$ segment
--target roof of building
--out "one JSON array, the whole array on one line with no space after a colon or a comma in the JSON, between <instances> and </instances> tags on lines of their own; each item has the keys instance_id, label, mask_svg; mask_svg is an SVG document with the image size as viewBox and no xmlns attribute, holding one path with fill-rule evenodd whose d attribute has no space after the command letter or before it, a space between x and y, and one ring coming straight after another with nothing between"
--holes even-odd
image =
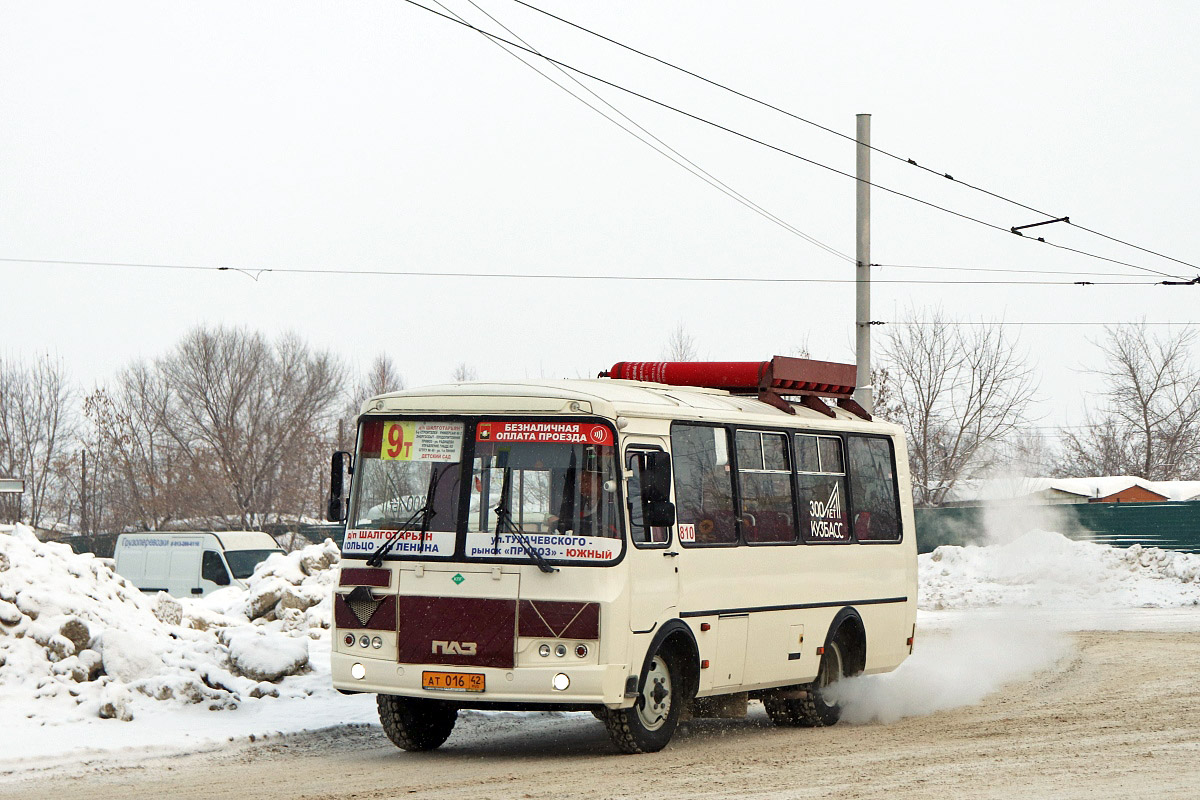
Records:
<instances>
[{"instance_id":1,"label":"roof of building","mask_svg":"<svg viewBox=\"0 0 1200 800\"><path fill-rule=\"evenodd\" d=\"M1048 491L1054 491L1089 498L1107 497L1137 486L1172 501L1179 501L1200 499L1200 481L1149 481L1136 476L1101 476L1074 478L1048 478L1021 476L1009 476L960 482L946 500L957 503L974 502L987 502L1021 498Z\"/></svg>"}]
</instances>

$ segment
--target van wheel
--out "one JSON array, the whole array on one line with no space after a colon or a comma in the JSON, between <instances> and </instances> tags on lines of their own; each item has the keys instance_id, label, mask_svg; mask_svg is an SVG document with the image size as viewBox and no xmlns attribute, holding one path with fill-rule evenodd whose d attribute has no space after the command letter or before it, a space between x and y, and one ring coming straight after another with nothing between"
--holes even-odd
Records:
<instances>
[{"instance_id":1,"label":"van wheel","mask_svg":"<svg viewBox=\"0 0 1200 800\"><path fill-rule=\"evenodd\" d=\"M840 643L835 639L826 647L820 663L817 679L806 686L805 696L800 698L765 698L764 705L768 715L775 725L787 727L821 727L835 725L840 717L841 710L839 705L826 702L825 691L828 687L845 676L845 661Z\"/></svg>"},{"instance_id":2,"label":"van wheel","mask_svg":"<svg viewBox=\"0 0 1200 800\"><path fill-rule=\"evenodd\" d=\"M426 751L435 749L444 743L451 733L456 723L458 711L455 707L439 701L420 698L410 698L379 694L377 698L377 703L380 720L385 733L396 746L408 751Z\"/></svg>"},{"instance_id":3,"label":"van wheel","mask_svg":"<svg viewBox=\"0 0 1200 800\"><path fill-rule=\"evenodd\" d=\"M611 741L623 754L658 752L669 742L678 724L682 709L686 702L684 687L685 683L678 657L670 650L662 649L652 659L638 697L632 707L620 709L603 709L603 718Z\"/></svg>"}]
</instances>

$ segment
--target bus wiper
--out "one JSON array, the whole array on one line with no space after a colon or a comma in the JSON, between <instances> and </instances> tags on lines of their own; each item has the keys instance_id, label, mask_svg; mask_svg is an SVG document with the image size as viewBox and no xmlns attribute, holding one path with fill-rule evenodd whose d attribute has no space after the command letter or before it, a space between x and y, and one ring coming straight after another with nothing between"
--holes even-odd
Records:
<instances>
[{"instance_id":1,"label":"bus wiper","mask_svg":"<svg viewBox=\"0 0 1200 800\"><path fill-rule=\"evenodd\" d=\"M435 466L431 471L430 483L425 502L412 513L408 519L399 526L371 555L366 562L367 566L378 567L382 566L383 557L393 548L396 540L401 532L410 531L410 527L417 518L421 517L419 532L420 543L418 552L424 554L425 537L432 519L437 514L433 508L434 500L440 475Z\"/></svg>"},{"instance_id":2,"label":"bus wiper","mask_svg":"<svg viewBox=\"0 0 1200 800\"><path fill-rule=\"evenodd\" d=\"M497 519L493 542L494 553L498 548L499 535L503 526L506 532L515 536L521 546L542 572L551 573L559 571L556 567L552 566L536 549L531 546L525 535L513 522L510 509L511 487L510 483L511 469L506 467L502 484L500 504L495 508Z\"/></svg>"}]
</instances>

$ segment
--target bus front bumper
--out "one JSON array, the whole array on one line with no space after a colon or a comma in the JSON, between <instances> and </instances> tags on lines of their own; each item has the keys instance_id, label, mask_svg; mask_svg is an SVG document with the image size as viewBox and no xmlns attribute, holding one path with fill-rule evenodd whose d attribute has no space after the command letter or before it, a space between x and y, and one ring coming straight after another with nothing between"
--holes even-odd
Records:
<instances>
[{"instance_id":1,"label":"bus front bumper","mask_svg":"<svg viewBox=\"0 0 1200 800\"><path fill-rule=\"evenodd\" d=\"M504 703L606 705L614 707L631 704L633 699L624 696L628 668L624 665L573 665L568 661L543 667L500 668L436 665L398 664L394 661L334 652L331 656L332 687L339 690L436 699L468 705L475 703ZM422 677L425 672L453 673L483 675L485 691L475 692L423 688ZM556 678L565 674L568 684L565 689L555 688Z\"/></svg>"}]
</instances>

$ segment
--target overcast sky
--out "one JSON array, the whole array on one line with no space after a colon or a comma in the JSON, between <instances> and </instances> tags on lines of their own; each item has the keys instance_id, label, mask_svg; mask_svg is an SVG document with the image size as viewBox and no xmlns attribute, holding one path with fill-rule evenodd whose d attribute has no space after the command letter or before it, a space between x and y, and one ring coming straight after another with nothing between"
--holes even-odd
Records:
<instances>
[{"instance_id":1,"label":"overcast sky","mask_svg":"<svg viewBox=\"0 0 1200 800\"><path fill-rule=\"evenodd\" d=\"M674 283L260 273L259 269L294 269L852 279L854 267L738 203L647 147L476 33L404 2L0 2L0 258L238 267L247 273L0 262L4 301L0 354L20 358L56 352L84 387L104 381L132 359L159 355L195 324L226 323L277 333L289 329L363 367L380 351L391 353L410 386L443 381L464 360L484 378L587 377L619 360L658 359L671 329L682 322L708 359L758 360L806 345L814 358L853 361L853 284ZM569 2L538 0L536 5L853 137L856 112L873 114L873 144L1039 209L1195 264L1199 258L1195 6L1191 3L1027 3ZM909 307L938 306L963 319L1019 321L1196 321L1200 287L925 285L882 280L1158 280L1159 276L1040 245L874 190L872 259L877 263L1107 273L1117 278L877 268L873 319L894 322ZM854 181L590 82L596 92L692 161L795 228L845 254L854 254ZM836 169L854 172L854 144L714 89L505 0L475 1L545 54ZM1102 328L1012 327L1039 368L1044 425L1068 421L1094 386L1074 370L1097 361L1089 342ZM875 181L1005 228L1045 219L875 154ZM1036 230L1050 240L1190 279L1198 270L1115 245L1058 223ZM467 0L443 0L449 8L487 29L501 31Z\"/></svg>"}]
</instances>

